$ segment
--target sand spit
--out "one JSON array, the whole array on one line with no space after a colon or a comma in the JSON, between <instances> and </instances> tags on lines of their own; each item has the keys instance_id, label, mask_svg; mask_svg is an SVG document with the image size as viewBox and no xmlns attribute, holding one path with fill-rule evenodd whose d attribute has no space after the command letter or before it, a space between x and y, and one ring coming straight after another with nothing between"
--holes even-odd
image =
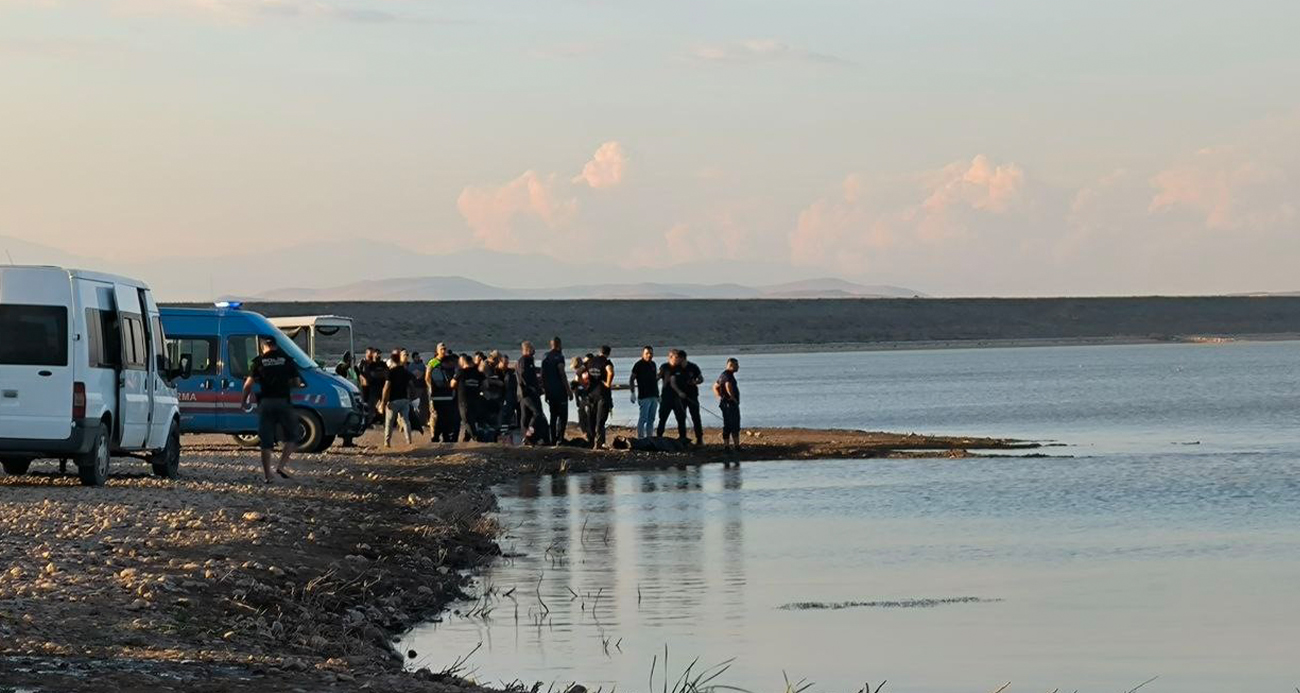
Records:
<instances>
[{"instance_id":1,"label":"sand spit","mask_svg":"<svg viewBox=\"0 0 1300 693\"><path fill-rule=\"evenodd\" d=\"M979 450L1023 449L1034 445L1005 440L766 428L748 432L745 452L727 455L712 449L676 454L549 448L419 446L386 451L365 445L300 458L294 480L271 486L261 484L254 453L215 437L187 437L180 481L168 482L149 476L147 465L127 459L115 460L115 474L105 488L81 488L74 475L59 476L57 463L39 462L26 477L0 477L0 685L56 691L303 691L342 690L425 691L474 690L469 684L431 672L405 673L392 644L398 634L431 617L464 593L462 572L499 556L490 485L524 474L641 469L751 460L886 457L966 457Z\"/></svg>"}]
</instances>

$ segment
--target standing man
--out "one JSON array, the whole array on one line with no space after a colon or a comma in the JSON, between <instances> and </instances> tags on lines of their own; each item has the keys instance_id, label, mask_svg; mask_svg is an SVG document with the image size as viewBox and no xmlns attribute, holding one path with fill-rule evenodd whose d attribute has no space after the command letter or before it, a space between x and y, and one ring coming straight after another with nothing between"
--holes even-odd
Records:
<instances>
[{"instance_id":1,"label":"standing man","mask_svg":"<svg viewBox=\"0 0 1300 693\"><path fill-rule=\"evenodd\" d=\"M344 379L353 382L357 382L355 377L356 373L356 369L353 362L353 353L350 351L344 353L341 362L335 367L335 374ZM348 448L355 447L354 439L349 436L343 436L343 441L341 447Z\"/></svg>"},{"instance_id":2,"label":"standing man","mask_svg":"<svg viewBox=\"0 0 1300 693\"><path fill-rule=\"evenodd\" d=\"M659 379L661 383L661 400L656 435L661 438L664 434L666 422L670 413L675 416L679 435L678 439L685 444L687 440L684 403L683 405L684 377L681 367L680 351L676 349L670 349L667 361L659 368Z\"/></svg>"},{"instance_id":3,"label":"standing man","mask_svg":"<svg viewBox=\"0 0 1300 693\"><path fill-rule=\"evenodd\" d=\"M645 346L640 360L632 367L629 382L632 388L631 401L639 406L637 438L651 438L655 432L655 421L660 401L658 385L658 372L654 360L654 354L652 346Z\"/></svg>"},{"instance_id":4,"label":"standing man","mask_svg":"<svg viewBox=\"0 0 1300 693\"><path fill-rule=\"evenodd\" d=\"M518 386L518 398L520 413L520 424L526 442L541 441L545 443L551 443L550 428L541 406L541 397L544 391L541 373L535 363L535 348L529 340L521 343L521 355L517 362L516 371Z\"/></svg>"},{"instance_id":5,"label":"standing man","mask_svg":"<svg viewBox=\"0 0 1300 693\"><path fill-rule=\"evenodd\" d=\"M561 339L557 336L550 341L550 350L542 360L541 369L542 383L549 412L549 440L557 446L564 441L568 424L569 400L574 397L564 370L566 365L562 349Z\"/></svg>"},{"instance_id":6,"label":"standing man","mask_svg":"<svg viewBox=\"0 0 1300 693\"><path fill-rule=\"evenodd\" d=\"M607 345L600 347L599 353L588 360L586 367L590 382L588 396L589 438L593 449L599 449L605 446L606 427L612 408L612 390L614 378L614 367L609 358L612 349Z\"/></svg>"},{"instance_id":7,"label":"standing man","mask_svg":"<svg viewBox=\"0 0 1300 693\"><path fill-rule=\"evenodd\" d=\"M392 355L392 362L387 372L379 406L384 415L384 447L391 448L392 431L395 419L401 429L408 446L412 444L410 413L410 391L414 378L407 366L402 361L402 352L394 351Z\"/></svg>"},{"instance_id":8,"label":"standing man","mask_svg":"<svg viewBox=\"0 0 1300 693\"><path fill-rule=\"evenodd\" d=\"M382 358L382 354L378 348L368 347L366 359L361 365L365 388L364 392L368 408L370 412L370 424L379 420L380 412L378 407L383 391L388 369Z\"/></svg>"},{"instance_id":9,"label":"standing man","mask_svg":"<svg viewBox=\"0 0 1300 693\"><path fill-rule=\"evenodd\" d=\"M459 436L460 442L468 442L477 439L480 421L479 416L481 393L483 382L483 376L471 357L463 354L459 360L459 366L451 382L451 386L455 392L461 425Z\"/></svg>"},{"instance_id":10,"label":"standing man","mask_svg":"<svg viewBox=\"0 0 1300 693\"><path fill-rule=\"evenodd\" d=\"M411 392L411 405L413 429L418 432L423 433L426 425L431 419L431 413L429 409L429 394L425 382L426 364L419 352L410 352L407 368L412 377Z\"/></svg>"},{"instance_id":11,"label":"standing man","mask_svg":"<svg viewBox=\"0 0 1300 693\"><path fill-rule=\"evenodd\" d=\"M723 433L724 451L730 451L734 441L734 450L740 452L740 397L738 385L735 375L739 368L738 360L734 358L729 358L726 363L726 367L713 386L714 393L718 398L723 420Z\"/></svg>"},{"instance_id":12,"label":"standing man","mask_svg":"<svg viewBox=\"0 0 1300 693\"><path fill-rule=\"evenodd\" d=\"M292 388L301 381L297 364L279 348L274 337L266 336L261 338L261 354L253 359L243 387L242 406L247 410L253 406L254 384L260 385L258 408L258 427L261 461L266 484L274 484L271 460L274 447L278 439L282 444L280 459L274 473L285 479L291 478L287 471L288 462L296 448L299 424L291 402Z\"/></svg>"},{"instance_id":13,"label":"standing man","mask_svg":"<svg viewBox=\"0 0 1300 693\"><path fill-rule=\"evenodd\" d=\"M689 361L687 354L684 350L679 350L684 394L683 403L692 420L697 446L701 448L704 444L699 397L699 385L703 383L704 379L701 371L697 365Z\"/></svg>"},{"instance_id":14,"label":"standing man","mask_svg":"<svg viewBox=\"0 0 1300 693\"><path fill-rule=\"evenodd\" d=\"M439 343L436 348L434 359L428 363L424 378L432 408L433 424L432 442L456 442L460 427L454 390L451 385L456 369L456 359L444 343Z\"/></svg>"}]
</instances>

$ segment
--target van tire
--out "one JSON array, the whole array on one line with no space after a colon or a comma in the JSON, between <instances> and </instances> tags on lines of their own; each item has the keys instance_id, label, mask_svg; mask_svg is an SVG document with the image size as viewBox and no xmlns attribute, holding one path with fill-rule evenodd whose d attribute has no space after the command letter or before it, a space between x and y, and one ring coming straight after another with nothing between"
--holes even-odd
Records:
<instances>
[{"instance_id":1,"label":"van tire","mask_svg":"<svg viewBox=\"0 0 1300 693\"><path fill-rule=\"evenodd\" d=\"M78 470L78 474L82 484L86 486L101 486L107 481L110 459L106 429L101 425L94 433L90 450L87 454L78 456L75 460Z\"/></svg>"},{"instance_id":2,"label":"van tire","mask_svg":"<svg viewBox=\"0 0 1300 693\"><path fill-rule=\"evenodd\" d=\"M167 479L176 479L179 475L179 468L181 448L180 432L177 423L172 423L165 448L150 455L150 461L156 476Z\"/></svg>"},{"instance_id":3,"label":"van tire","mask_svg":"<svg viewBox=\"0 0 1300 693\"><path fill-rule=\"evenodd\" d=\"M0 462L3 466L5 473L12 476L18 476L25 475L28 471L32 462L32 459L7 459Z\"/></svg>"},{"instance_id":4,"label":"van tire","mask_svg":"<svg viewBox=\"0 0 1300 693\"><path fill-rule=\"evenodd\" d=\"M230 436L239 446L249 448L259 447L260 439L258 435L254 433L255 434L234 434Z\"/></svg>"},{"instance_id":5,"label":"van tire","mask_svg":"<svg viewBox=\"0 0 1300 693\"><path fill-rule=\"evenodd\" d=\"M311 453L319 452L329 445L325 441L324 426L318 416L313 412L303 409L296 410L300 428L297 444L297 449L302 452Z\"/></svg>"}]
</instances>

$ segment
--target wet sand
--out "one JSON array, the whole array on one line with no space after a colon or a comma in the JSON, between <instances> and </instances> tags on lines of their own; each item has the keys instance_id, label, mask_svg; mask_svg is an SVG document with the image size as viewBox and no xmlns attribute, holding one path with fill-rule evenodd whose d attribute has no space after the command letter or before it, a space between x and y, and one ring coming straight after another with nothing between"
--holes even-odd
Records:
<instances>
[{"instance_id":1,"label":"wet sand","mask_svg":"<svg viewBox=\"0 0 1300 693\"><path fill-rule=\"evenodd\" d=\"M742 461L904 457L965 457L981 452L1023 451L1037 446L1012 440L790 429L747 430L743 453L726 455L714 447L676 454L488 445L376 448L377 434L368 434L361 447L300 457L293 480L270 486L262 484L255 453L215 436L187 436L180 481L152 478L145 463L115 458L113 477L104 489L81 488L74 475L59 476L57 463L38 462L27 477L0 477L0 684L63 691L303 691L336 690L438 691L474 689L473 685L431 671L406 673L393 644L397 636L464 595L462 572L499 556L490 486L520 475L666 467Z\"/></svg>"}]
</instances>

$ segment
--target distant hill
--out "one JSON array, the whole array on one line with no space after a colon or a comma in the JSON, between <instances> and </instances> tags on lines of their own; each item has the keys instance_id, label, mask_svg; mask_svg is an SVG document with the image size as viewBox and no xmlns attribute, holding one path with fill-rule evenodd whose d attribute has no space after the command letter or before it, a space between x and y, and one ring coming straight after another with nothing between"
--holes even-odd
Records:
<instances>
[{"instance_id":1,"label":"distant hill","mask_svg":"<svg viewBox=\"0 0 1300 693\"><path fill-rule=\"evenodd\" d=\"M431 276L362 281L325 288L287 288L260 293L259 299L272 302L470 300L504 300L671 299L858 298L900 298L923 297L920 292L901 287L881 285L863 285L839 279L826 278L772 285L748 286L733 283L713 284L641 282L637 283L603 283L527 289L497 287L460 276Z\"/></svg>"}]
</instances>

